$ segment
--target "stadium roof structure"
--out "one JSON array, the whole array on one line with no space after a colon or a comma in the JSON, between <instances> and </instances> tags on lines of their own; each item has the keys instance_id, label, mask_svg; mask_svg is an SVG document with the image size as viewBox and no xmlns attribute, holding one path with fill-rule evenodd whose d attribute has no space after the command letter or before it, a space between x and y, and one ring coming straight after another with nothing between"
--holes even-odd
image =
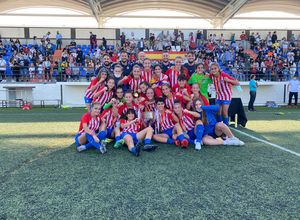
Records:
<instances>
[{"instance_id":1,"label":"stadium roof structure","mask_svg":"<svg viewBox=\"0 0 300 220\"><path fill-rule=\"evenodd\" d=\"M129 17L131 16L121 15L127 12L148 9L164 9L185 12L192 15L191 17L186 16L181 18L187 18L195 17L209 20L215 28L222 28L225 23L236 15L241 13L266 10L270 11L281 11L291 13L296 15L300 15L300 0L149 0L145 1L141 0L42 0L44 1L36 0L2 0L0 3L0 13L2 14L7 11L19 8L41 7L55 7L71 9L82 12L86 16L94 16L97 20L100 28L102 26L106 18L119 17ZM133 16L136 17L148 17L146 16Z\"/></svg>"}]
</instances>

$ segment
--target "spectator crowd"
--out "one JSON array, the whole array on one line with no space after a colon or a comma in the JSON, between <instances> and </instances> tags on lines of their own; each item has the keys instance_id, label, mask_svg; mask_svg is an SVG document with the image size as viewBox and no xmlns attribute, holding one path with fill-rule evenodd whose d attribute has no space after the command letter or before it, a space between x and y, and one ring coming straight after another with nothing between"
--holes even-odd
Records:
<instances>
[{"instance_id":1,"label":"spectator crowd","mask_svg":"<svg viewBox=\"0 0 300 220\"><path fill-rule=\"evenodd\" d=\"M63 36L57 31L55 38L56 42L50 41L51 34L49 31L40 39L33 37L31 44L21 44L19 39L0 39L0 65L1 81L5 82L9 79L13 82L45 82L68 81L78 81L82 79L90 80L90 78L96 75L103 66L112 74L115 65L120 64L123 69L123 75L129 75L134 64L138 64L143 68L146 55L144 51L163 51L162 60L150 60L150 68L154 66L157 62L162 62L162 66L165 70L171 65L175 65L169 59L168 53L171 51L180 51L187 52L184 62L191 76L195 71L195 66L199 63L203 64L208 73L211 63L218 63L222 70L241 81L249 80L251 74L256 75L258 80L275 81L285 81L291 79L294 75L298 75L300 67L300 51L299 47L300 37L292 36L289 42L286 38L278 39L276 32L269 32L266 38L261 38L259 33L251 33L249 37L243 32L237 39L233 33L229 41L224 39L223 33L219 37L215 34L210 34L205 40L202 31L192 32L186 37L182 31L171 33L168 31L163 31L155 37L155 33L149 33L149 39L140 38L142 39L129 38L122 32L116 45L108 45L107 40L103 37L100 41L96 35L90 32L90 45L78 45L76 41L71 41L69 45L62 47L62 42ZM55 49L62 49L62 55L58 58L54 56Z\"/></svg>"}]
</instances>

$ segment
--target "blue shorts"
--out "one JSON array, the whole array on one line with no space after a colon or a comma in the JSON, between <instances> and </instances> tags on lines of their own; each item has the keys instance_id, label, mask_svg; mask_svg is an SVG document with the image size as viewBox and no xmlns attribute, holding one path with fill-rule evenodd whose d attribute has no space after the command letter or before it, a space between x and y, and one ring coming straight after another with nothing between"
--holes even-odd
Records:
<instances>
[{"instance_id":1,"label":"blue shorts","mask_svg":"<svg viewBox=\"0 0 300 220\"><path fill-rule=\"evenodd\" d=\"M130 135L132 138L135 146L138 142L138 141L136 133L122 132L121 136L121 140L122 138L123 140L126 135Z\"/></svg>"},{"instance_id":2,"label":"blue shorts","mask_svg":"<svg viewBox=\"0 0 300 220\"><path fill-rule=\"evenodd\" d=\"M187 134L191 140L195 140L196 138L196 136L193 128L192 130L188 131Z\"/></svg>"},{"instance_id":3,"label":"blue shorts","mask_svg":"<svg viewBox=\"0 0 300 220\"><path fill-rule=\"evenodd\" d=\"M79 143L79 138L81 135L79 132L75 137L75 144L78 146L82 145Z\"/></svg>"},{"instance_id":4,"label":"blue shorts","mask_svg":"<svg viewBox=\"0 0 300 220\"><path fill-rule=\"evenodd\" d=\"M112 138L112 134L114 130L114 128L107 128L107 132L106 137L108 138Z\"/></svg>"},{"instance_id":5,"label":"blue shorts","mask_svg":"<svg viewBox=\"0 0 300 220\"><path fill-rule=\"evenodd\" d=\"M218 105L230 105L231 101L232 100L218 100L217 98L216 103Z\"/></svg>"},{"instance_id":6,"label":"blue shorts","mask_svg":"<svg viewBox=\"0 0 300 220\"><path fill-rule=\"evenodd\" d=\"M215 132L215 125L207 125L205 126L204 127L204 131L203 136L207 135L213 137L213 138L217 138L218 137Z\"/></svg>"},{"instance_id":7,"label":"blue shorts","mask_svg":"<svg viewBox=\"0 0 300 220\"><path fill-rule=\"evenodd\" d=\"M86 104L91 103L92 103L92 98L90 98L84 97L84 100Z\"/></svg>"},{"instance_id":8,"label":"blue shorts","mask_svg":"<svg viewBox=\"0 0 300 220\"><path fill-rule=\"evenodd\" d=\"M170 137L168 138L172 138L173 134L173 127L166 130L161 131L163 132L161 133L166 134Z\"/></svg>"}]
</instances>

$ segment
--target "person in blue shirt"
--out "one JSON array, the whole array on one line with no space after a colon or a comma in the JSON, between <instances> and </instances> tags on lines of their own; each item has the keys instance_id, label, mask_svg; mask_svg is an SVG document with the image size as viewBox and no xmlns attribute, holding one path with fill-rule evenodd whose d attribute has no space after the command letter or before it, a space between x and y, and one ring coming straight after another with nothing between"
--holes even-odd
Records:
<instances>
[{"instance_id":1,"label":"person in blue shirt","mask_svg":"<svg viewBox=\"0 0 300 220\"><path fill-rule=\"evenodd\" d=\"M56 38L56 45L57 43L56 49L57 49L61 50L62 42L62 35L58 32L60 31L57 31Z\"/></svg>"},{"instance_id":2,"label":"person in blue shirt","mask_svg":"<svg viewBox=\"0 0 300 220\"><path fill-rule=\"evenodd\" d=\"M253 73L250 77L249 87L250 95L250 99L248 105L248 111L255 111L254 108L254 104L256 97L256 93L258 85L256 79L255 81L256 77Z\"/></svg>"},{"instance_id":3,"label":"person in blue shirt","mask_svg":"<svg viewBox=\"0 0 300 220\"><path fill-rule=\"evenodd\" d=\"M204 128L202 142L205 145L211 146L216 145L234 145L239 146L244 145L244 142L235 137L226 124L222 122L217 122L216 117L217 111L218 113L219 106L216 105L204 106L201 100L202 99L195 99L193 103L194 103L194 107L196 112L200 113L200 118L203 124ZM226 136L225 140L219 138L217 138L222 136L222 134Z\"/></svg>"}]
</instances>

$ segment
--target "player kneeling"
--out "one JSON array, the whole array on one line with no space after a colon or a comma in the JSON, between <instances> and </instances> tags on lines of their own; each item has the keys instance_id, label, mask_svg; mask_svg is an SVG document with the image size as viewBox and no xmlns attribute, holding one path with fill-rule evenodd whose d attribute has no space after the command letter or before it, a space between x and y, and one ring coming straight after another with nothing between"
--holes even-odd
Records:
<instances>
[{"instance_id":1,"label":"player kneeling","mask_svg":"<svg viewBox=\"0 0 300 220\"><path fill-rule=\"evenodd\" d=\"M152 151L156 149L156 145L151 145L151 141L153 134L153 128L151 127L150 126L140 131L141 127L141 122L139 118L137 118L137 115L134 109L128 109L126 113L125 114L125 119L121 119L120 122L122 131L121 138L125 140L124 141L127 146L129 151L135 156L139 156L140 152L140 147L139 141L144 141L143 151Z\"/></svg>"},{"instance_id":2,"label":"player kneeling","mask_svg":"<svg viewBox=\"0 0 300 220\"><path fill-rule=\"evenodd\" d=\"M106 148L102 146L99 137L101 136L96 134L96 133L100 126L101 122L100 112L101 106L99 103L96 102L91 105L91 112L85 113L82 117L80 123L79 131L77 135L75 137L75 142L77 146L77 151L80 152L89 148L94 147L102 153L102 154L106 152Z\"/></svg>"},{"instance_id":3,"label":"player kneeling","mask_svg":"<svg viewBox=\"0 0 300 220\"><path fill-rule=\"evenodd\" d=\"M215 116L219 109L219 106L215 105L207 106L203 106L201 100L199 99L195 99L194 102L195 110L201 114L202 115L202 119L204 126L204 132L202 140L205 145L244 145L244 142L241 141L233 135L228 126L222 122L217 122ZM221 137L223 134L227 136L225 140L219 139L217 139L217 137Z\"/></svg>"}]
</instances>

